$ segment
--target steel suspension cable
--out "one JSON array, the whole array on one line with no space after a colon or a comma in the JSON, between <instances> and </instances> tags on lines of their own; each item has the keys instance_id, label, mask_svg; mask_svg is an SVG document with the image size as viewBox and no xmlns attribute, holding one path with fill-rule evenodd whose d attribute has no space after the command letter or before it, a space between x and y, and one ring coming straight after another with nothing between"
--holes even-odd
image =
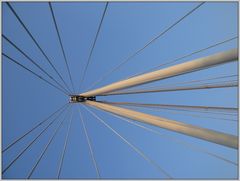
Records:
<instances>
[{"instance_id":1,"label":"steel suspension cable","mask_svg":"<svg viewBox=\"0 0 240 181\"><path fill-rule=\"evenodd\" d=\"M40 46L36 39L33 36L29 30L23 22L19 16L9 2L6 2L6 4L7 4L9 8L15 16L19 22L31 38L40 51L43 55L54 70L62 81L63 81L64 85L68 88L68 86L61 75L53 64L49 58Z\"/></svg>"},{"instance_id":2,"label":"steel suspension cable","mask_svg":"<svg viewBox=\"0 0 240 181\"><path fill-rule=\"evenodd\" d=\"M211 84L213 85L205 84L200 85L186 86L180 86L167 88L153 89L143 89L127 91L121 91L109 93L103 94L98 96L116 95L136 94L148 93L165 92L180 91L193 90L206 89L221 88L225 88L238 87L238 83L237 81L233 81L233 82L224 83L220 84Z\"/></svg>"},{"instance_id":3,"label":"steel suspension cable","mask_svg":"<svg viewBox=\"0 0 240 181\"><path fill-rule=\"evenodd\" d=\"M154 108L156 109L160 109L173 110L187 112L195 112L202 113L211 114L215 114L219 115L220 113L220 115L235 116L239 116L236 114L231 114L220 112L213 112L205 111L193 110L185 109L173 108L165 107L162 107L158 108ZM141 106L136 106L139 107L143 107Z\"/></svg>"},{"instance_id":4,"label":"steel suspension cable","mask_svg":"<svg viewBox=\"0 0 240 181\"><path fill-rule=\"evenodd\" d=\"M72 111L71 116L68 126L67 134L66 134L64 146L60 161L60 164L59 165L57 178L58 178L59 180L60 176L62 169L64 159L66 151L66 149L69 139L69 134L72 124L73 112L73 108Z\"/></svg>"},{"instance_id":5,"label":"steel suspension cable","mask_svg":"<svg viewBox=\"0 0 240 181\"><path fill-rule=\"evenodd\" d=\"M17 143L21 140L26 136L28 135L36 129L47 121L57 113L65 111L64 110L64 109L67 105L68 104L64 104L64 105L51 114L46 118L44 120L37 124L29 130L26 132L21 136L16 139L2 150L2 154Z\"/></svg>"},{"instance_id":6,"label":"steel suspension cable","mask_svg":"<svg viewBox=\"0 0 240 181\"><path fill-rule=\"evenodd\" d=\"M1 54L7 58L7 60L9 60L14 63L20 66L21 67L34 75L45 82L49 85L50 85L63 93L63 94L68 95L68 93L56 86L41 76L31 70L20 63L7 55L4 53Z\"/></svg>"},{"instance_id":7,"label":"steel suspension cable","mask_svg":"<svg viewBox=\"0 0 240 181\"><path fill-rule=\"evenodd\" d=\"M141 89L136 89L138 88L132 89L125 89L127 93L128 91L131 92L132 92L140 90L145 90L162 89L164 90L184 87L188 87L203 86L209 86L214 85L212 86L219 85L223 85L221 84L225 85L232 84L236 83L237 85L238 81L237 79L228 79L230 80L225 80L214 82L204 82L199 84L190 84L191 82L196 82L194 83L203 82L201 81L192 81L186 82L180 83L182 82L176 82L175 84L171 83L173 84L166 84L158 86L153 86ZM186 86L182 86L183 84L187 84ZM114 93L118 92L117 90L116 92L112 92ZM188 85L189 83L190 85Z\"/></svg>"},{"instance_id":8,"label":"steel suspension cable","mask_svg":"<svg viewBox=\"0 0 240 181\"><path fill-rule=\"evenodd\" d=\"M83 74L80 82L79 91L81 90L81 86L84 80L87 70L88 67L91 59L94 48L95 48L96 42L98 38L99 33L104 19L107 9L108 5L108 3L107 1L101 18L98 28L97 33L96 33L94 41L89 55L86 66L85 66Z\"/></svg>"},{"instance_id":9,"label":"steel suspension cable","mask_svg":"<svg viewBox=\"0 0 240 181\"><path fill-rule=\"evenodd\" d=\"M170 64L178 62L183 59L191 56L196 54L207 50L215 47L226 43L236 39L239 37L237 36L235 37L233 37L217 43L204 48L193 52L177 58L166 62L159 65L153 67L147 70L140 73L135 74L126 78L126 79L136 76L149 72L150 72L159 68L166 65L172 65Z\"/></svg>"},{"instance_id":10,"label":"steel suspension cable","mask_svg":"<svg viewBox=\"0 0 240 181\"><path fill-rule=\"evenodd\" d=\"M123 102L111 102L103 101L99 101L97 102L115 105L127 105L131 106L132 105L144 107L151 107L155 108L162 107L174 107L179 109L183 108L197 110L217 111L221 113L222 112L233 112L231 111L237 112L238 110L238 108L230 107L222 107L200 106L188 105L184 105L166 104L157 104L141 103Z\"/></svg>"},{"instance_id":11,"label":"steel suspension cable","mask_svg":"<svg viewBox=\"0 0 240 181\"><path fill-rule=\"evenodd\" d=\"M162 134L158 131L155 130L139 124L135 121L131 120L130 119L115 115L116 114L108 113L111 114L113 116L122 120L136 126L153 133L170 140L187 147L193 150L201 152L209 155L226 162L231 164L237 166L238 164L232 161L221 156L211 152L206 149L203 148L198 146L184 141L168 135Z\"/></svg>"},{"instance_id":12,"label":"steel suspension cable","mask_svg":"<svg viewBox=\"0 0 240 181\"><path fill-rule=\"evenodd\" d=\"M177 85L187 84L201 82L212 80L223 79L233 77L238 77L238 75L232 75L228 76L224 76L214 77L206 79L194 80L190 81L178 82L174 84L165 84L160 86L164 86L169 85L167 86L171 85L174 85L179 84ZM210 83L212 83L211 81Z\"/></svg>"},{"instance_id":13,"label":"steel suspension cable","mask_svg":"<svg viewBox=\"0 0 240 181\"><path fill-rule=\"evenodd\" d=\"M168 111L172 113L170 114L178 114L194 117L198 117L203 118L214 119L218 120L221 119L219 120L231 121L237 123L238 120L237 119L233 119L221 118L223 117L219 118L206 116L202 116L194 114L189 114L173 111L169 111L169 110ZM162 108L156 109L141 107L141 108L145 109L152 110L159 112L162 112L168 109L171 109L169 108ZM136 108L139 109L140 107ZM163 110L160 109L165 109Z\"/></svg>"},{"instance_id":14,"label":"steel suspension cable","mask_svg":"<svg viewBox=\"0 0 240 181\"><path fill-rule=\"evenodd\" d=\"M159 109L165 109L174 110L188 112L196 112L210 114L219 114L217 115L221 114L220 115L235 116L239 116L236 114L228 113L220 112L216 112L206 111L194 110L184 109L174 108L162 107Z\"/></svg>"},{"instance_id":15,"label":"steel suspension cable","mask_svg":"<svg viewBox=\"0 0 240 181\"><path fill-rule=\"evenodd\" d=\"M162 84L159 86L163 87L168 86L174 85L173 86L185 84L195 83L208 81L211 80L225 79L227 78L236 77L237 79L238 75L236 74L232 75L226 76L217 76L205 79L192 80L188 81L179 82L166 84ZM130 89L122 89L125 90L136 90L134 89L128 88ZM148 88L154 88L157 86L153 86L149 87L148 85Z\"/></svg>"},{"instance_id":16,"label":"steel suspension cable","mask_svg":"<svg viewBox=\"0 0 240 181\"><path fill-rule=\"evenodd\" d=\"M99 179L100 178L101 178L100 172L95 158L94 156L93 149L92 149L90 137L88 135L87 129L85 124L84 121L82 114L82 113L79 107L78 106L78 110L80 118L84 131L88 144L88 145L90 152L91 157L96 171L96 173Z\"/></svg>"},{"instance_id":17,"label":"steel suspension cable","mask_svg":"<svg viewBox=\"0 0 240 181\"><path fill-rule=\"evenodd\" d=\"M184 111L195 112L216 114L227 115L233 116L237 116L237 114L228 113L222 112L215 112L211 110L194 109L196 108L191 106L185 107L181 107L177 105L172 105L150 104L133 103L123 102L113 102L101 101L97 101L99 102L107 104L116 105L130 106L143 107L148 107L157 109L160 108L166 109L168 108L174 110ZM173 109L174 108L176 109Z\"/></svg>"},{"instance_id":18,"label":"steel suspension cable","mask_svg":"<svg viewBox=\"0 0 240 181\"><path fill-rule=\"evenodd\" d=\"M27 150L32 146L45 131L53 124L62 113L60 114L56 117L42 130L29 144L15 157L5 169L3 169L2 174L2 175L16 162L25 152Z\"/></svg>"},{"instance_id":19,"label":"steel suspension cable","mask_svg":"<svg viewBox=\"0 0 240 181\"><path fill-rule=\"evenodd\" d=\"M9 43L14 47L20 52L33 64L45 74L52 80L60 87L65 90L65 91L69 93L67 89L64 87L55 79L50 75L48 75L50 74L46 72L48 71L46 71L38 64L31 58L22 50L14 43L9 39L6 35L2 34L2 37Z\"/></svg>"},{"instance_id":20,"label":"steel suspension cable","mask_svg":"<svg viewBox=\"0 0 240 181\"><path fill-rule=\"evenodd\" d=\"M60 34L57 24L53 9L51 3L51 2L48 3L50 8L51 13L54 23L58 38L59 42L61 46L61 48L64 58L67 69L68 74L71 82L72 90L73 88L73 94L75 91L74 86L72 78L70 71L70 70L66 56L63 46L62 40Z\"/></svg>"},{"instance_id":21,"label":"steel suspension cable","mask_svg":"<svg viewBox=\"0 0 240 181\"><path fill-rule=\"evenodd\" d=\"M161 37L166 33L169 31L183 20L190 15L204 4L206 2L202 2L195 7L182 17L175 22L170 26L168 27L163 31L155 37L152 39L141 48L139 49L135 52L129 56L123 61L111 70L105 74L99 79L91 85L88 89L88 90L94 87L95 87L95 85L101 82L111 74L116 71L121 67L128 62L134 57L142 51L151 44Z\"/></svg>"},{"instance_id":22,"label":"steel suspension cable","mask_svg":"<svg viewBox=\"0 0 240 181\"><path fill-rule=\"evenodd\" d=\"M160 173L164 174L167 178L172 178L160 165L153 160L148 157L138 148L131 143L125 138L122 136L115 130L102 119L99 117L93 112L85 106L83 105L84 108L90 113L98 120L103 124L115 134L129 146L144 159L157 169Z\"/></svg>"},{"instance_id":23,"label":"steel suspension cable","mask_svg":"<svg viewBox=\"0 0 240 181\"><path fill-rule=\"evenodd\" d=\"M64 117L53 133L48 142L45 146L45 147L42 152L38 158L36 162L29 173L27 177L27 179L30 179L35 170L43 157L50 145L59 131L63 125L64 121L66 121L67 116L67 112L66 112Z\"/></svg>"}]
</instances>

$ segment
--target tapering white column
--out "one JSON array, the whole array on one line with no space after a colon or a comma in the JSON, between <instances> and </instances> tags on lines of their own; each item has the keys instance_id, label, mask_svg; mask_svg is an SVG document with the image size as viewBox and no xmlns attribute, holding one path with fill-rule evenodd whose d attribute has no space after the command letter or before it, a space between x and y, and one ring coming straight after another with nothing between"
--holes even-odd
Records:
<instances>
[{"instance_id":1,"label":"tapering white column","mask_svg":"<svg viewBox=\"0 0 240 181\"><path fill-rule=\"evenodd\" d=\"M231 50L219 53L209 56L190 61L172 66L167 68L162 69L141 75L133 77L128 79L113 83L109 85L93 90L80 94L80 96L89 97L104 94L122 89L127 88L134 86L139 85L146 83L171 77L191 72L210 67L216 65L238 60L238 51L237 49L233 49Z\"/></svg>"},{"instance_id":2,"label":"tapering white column","mask_svg":"<svg viewBox=\"0 0 240 181\"><path fill-rule=\"evenodd\" d=\"M238 147L238 137L233 135L223 133L208 129L195 126L176 121L156 116L135 111L128 109L106 104L93 101L85 101L84 104L95 107L102 110L121 116L149 124L180 133L190 136L205 140L211 142L237 149Z\"/></svg>"}]
</instances>

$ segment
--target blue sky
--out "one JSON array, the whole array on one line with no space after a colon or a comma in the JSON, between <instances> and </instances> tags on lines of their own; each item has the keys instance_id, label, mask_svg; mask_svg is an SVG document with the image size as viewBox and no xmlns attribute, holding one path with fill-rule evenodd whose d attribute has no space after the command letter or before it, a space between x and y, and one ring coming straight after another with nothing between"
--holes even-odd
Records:
<instances>
[{"instance_id":1,"label":"blue sky","mask_svg":"<svg viewBox=\"0 0 240 181\"><path fill-rule=\"evenodd\" d=\"M125 59L131 54L146 44L146 43L196 6L200 2L158 2L152 3L110 2L103 23L83 85L84 91L94 82ZM120 80L160 64L238 35L238 4L234 2L207 2L192 14L110 76L100 83L98 87ZM86 140L77 110L80 106L92 143L95 156L102 178L157 178L162 179L166 177L135 152L81 106L73 105L73 120L68 143L62 169L61 178L96 178L96 173L89 152ZM2 144L3 148L68 101L68 97L2 57L3 85L3 99ZM238 167L200 152L192 150L127 123L107 113L90 108L95 113L104 120L123 136L161 166L174 178L238 178ZM73 2L65 3L52 3L52 4L73 79L75 88L79 88L80 80L106 3ZM48 4L41 2L19 2L11 4L69 85L70 82ZM237 107L237 88L220 89L158 93L119 96L97 97L98 100L150 103L196 105ZM19 23L5 3L2 3L2 33L7 36L58 80L58 78L34 43ZM35 171L31 178L56 178L57 170L69 121L68 119L59 132ZM231 134L237 135L238 123L219 119L198 118L164 111L154 111L136 107L136 110ZM57 124L53 125L2 177L4 178L25 178L31 169L51 135ZM208 78L212 77L237 74L238 65L237 61L212 68L148 84L140 87L161 85ZM235 150L152 126L144 125L165 135L177 138L206 149L233 161L237 162L237 151ZM34 132L21 142L3 154L3 168L39 133L41 129ZM38 73L42 74L39 70L27 61L25 57L4 40L2 40L3 46L2 51ZM209 55L222 51L237 48L237 40L235 40L181 60L182 62ZM66 114L70 119L70 113Z\"/></svg>"}]
</instances>

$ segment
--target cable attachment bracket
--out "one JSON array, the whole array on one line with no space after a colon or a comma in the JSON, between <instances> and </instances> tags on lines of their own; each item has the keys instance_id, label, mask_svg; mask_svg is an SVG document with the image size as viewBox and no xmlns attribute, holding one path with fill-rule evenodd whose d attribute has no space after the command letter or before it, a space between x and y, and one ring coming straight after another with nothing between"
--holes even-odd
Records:
<instances>
[{"instance_id":1,"label":"cable attachment bracket","mask_svg":"<svg viewBox=\"0 0 240 181\"><path fill-rule=\"evenodd\" d=\"M70 99L69 101L70 103L74 103L85 102L86 100L95 101L96 101L96 97L95 96L89 97L85 97L78 95L69 95Z\"/></svg>"}]
</instances>

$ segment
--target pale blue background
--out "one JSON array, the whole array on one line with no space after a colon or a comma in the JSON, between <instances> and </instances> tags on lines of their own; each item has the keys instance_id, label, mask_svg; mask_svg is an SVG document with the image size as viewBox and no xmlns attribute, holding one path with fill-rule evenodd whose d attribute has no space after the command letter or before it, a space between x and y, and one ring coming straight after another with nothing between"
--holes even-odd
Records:
<instances>
[{"instance_id":1,"label":"pale blue background","mask_svg":"<svg viewBox=\"0 0 240 181\"><path fill-rule=\"evenodd\" d=\"M83 86L84 90L100 77L119 63L197 5L199 2L191 2L119 3L113 3L109 5ZM157 65L238 35L238 4L234 2L208 2L162 37L147 48L119 70L110 76L98 86L104 85L121 79ZM2 57L3 85L3 96L2 147L4 148L15 139L62 105L68 101L68 97ZM174 178L201 178L213 179L227 178L238 178L238 167L232 165L202 153L197 152L119 120L104 112L92 110L96 113L127 139L160 165ZM104 7L106 3L76 3L52 3L72 75L75 87L79 87L80 79L92 45ZM85 110L82 109L85 122L92 142L96 159L102 178L166 178L142 158ZM14 8L67 82L70 83L50 11L47 3L11 3ZM98 100L177 104L237 107L237 88L230 88L226 89L219 89L146 94L142 95L113 96L97 98ZM96 178L96 173L93 166L77 110L77 105L74 105L74 111L73 122L62 170L61 178ZM57 77L43 56L9 9L6 4L2 3L2 18L3 22L2 31L50 73ZM65 139L67 124L64 125L34 173L32 178L56 178L57 168ZM25 178L47 142L55 126L54 126L35 144L4 174L2 178ZM238 131L237 122L231 122L218 119L197 118L166 112L156 112L139 108L138 110L227 133L237 135ZM149 84L151 86L197 79L201 79L218 76L237 74L238 64L234 62L213 68ZM237 151L232 149L158 128L148 126L164 134L169 135L205 148L231 160L237 162ZM3 154L3 169L16 155L40 130L36 130L33 134ZM3 52L16 59L36 72L42 73L33 66L17 51L3 39ZM203 52L182 60L181 62L237 47L237 39L230 42Z\"/></svg>"}]
</instances>

